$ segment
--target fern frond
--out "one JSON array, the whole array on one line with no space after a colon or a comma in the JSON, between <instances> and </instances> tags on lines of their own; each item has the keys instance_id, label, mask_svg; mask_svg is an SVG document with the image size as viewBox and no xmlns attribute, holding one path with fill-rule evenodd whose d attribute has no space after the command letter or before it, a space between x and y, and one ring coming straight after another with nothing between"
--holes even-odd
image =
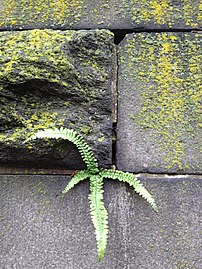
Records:
<instances>
[{"instance_id":1,"label":"fern frond","mask_svg":"<svg viewBox=\"0 0 202 269\"><path fill-rule=\"evenodd\" d=\"M90 192L89 196L91 215L93 223L95 228L95 232L97 244L98 257L98 261L101 261L104 255L106 248L107 243L108 225L108 214L103 201L103 191L104 193L103 186L103 178L99 175L91 175L90 180Z\"/></svg>"},{"instance_id":2,"label":"fern frond","mask_svg":"<svg viewBox=\"0 0 202 269\"><path fill-rule=\"evenodd\" d=\"M66 193L76 185L80 182L84 180L89 177L89 171L87 170L82 170L78 172L72 177L72 178L65 188L62 192L63 194Z\"/></svg>"},{"instance_id":3,"label":"fern frond","mask_svg":"<svg viewBox=\"0 0 202 269\"><path fill-rule=\"evenodd\" d=\"M117 170L105 169L100 172L100 173L103 178L106 178L117 179L120 181L126 182L127 183L134 188L134 190L146 200L152 207L157 213L158 209L157 206L155 202L155 201L149 192L137 178L134 174L126 172L119 171Z\"/></svg>"},{"instance_id":4,"label":"fern frond","mask_svg":"<svg viewBox=\"0 0 202 269\"><path fill-rule=\"evenodd\" d=\"M82 158L86 165L89 172L95 173L99 171L98 168L98 164L96 158L95 158L91 149L88 145L84 140L82 136L78 134L74 130L61 127L60 129L54 128L56 129L46 129L42 131L40 131L29 137L30 138L25 141L26 142L30 140L42 138L59 139L59 138L70 141L71 142L76 145Z\"/></svg>"}]
</instances>

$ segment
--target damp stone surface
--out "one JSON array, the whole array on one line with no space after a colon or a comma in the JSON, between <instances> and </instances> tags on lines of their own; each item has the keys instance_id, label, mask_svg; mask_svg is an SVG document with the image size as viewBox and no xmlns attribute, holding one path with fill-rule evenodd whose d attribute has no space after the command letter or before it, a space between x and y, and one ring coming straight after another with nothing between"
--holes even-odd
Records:
<instances>
[{"instance_id":1,"label":"damp stone surface","mask_svg":"<svg viewBox=\"0 0 202 269\"><path fill-rule=\"evenodd\" d=\"M126 171L160 173L193 173L200 174L202 170L201 137L201 110L202 90L201 86L202 68L202 50L201 46L202 42L202 35L195 33L139 33L135 34L130 34L120 43L118 51L119 55L118 94L119 98L117 142L117 168Z\"/></svg>"},{"instance_id":2,"label":"damp stone surface","mask_svg":"<svg viewBox=\"0 0 202 269\"><path fill-rule=\"evenodd\" d=\"M179 29L198 29L202 27L202 5L200 0L181 0L183 1L169 0L106 0L95 1L85 0L65 0L67 1L59 0L55 1L43 0L0 0L0 29L5 30L44 28L59 29L88 29L97 28L120 29Z\"/></svg>"},{"instance_id":3,"label":"damp stone surface","mask_svg":"<svg viewBox=\"0 0 202 269\"><path fill-rule=\"evenodd\" d=\"M144 200L139 197L130 187L125 184L110 180L105 180L105 202L109 215L109 238L105 256L102 261L98 264L94 229L90 217L88 196L89 190L89 182L85 181L76 186L63 197L61 193L69 180L68 176L0 175L1 203L1 237L2 247L0 255L1 259L1 267L5 269L16 268L37 269L44 268L59 269L64 268L75 269L79 268L106 269L126 269L130 268L153 269L177 269L181 268L192 269L201 269L201 232L200 228L201 214L202 176L163 176L141 175L140 179L153 195L159 208L159 212L155 213Z\"/></svg>"},{"instance_id":4,"label":"damp stone surface","mask_svg":"<svg viewBox=\"0 0 202 269\"><path fill-rule=\"evenodd\" d=\"M0 166L25 167L80 169L84 166L76 148L70 143L62 141L36 141L24 144L25 140L33 133L43 129L64 127L76 130L91 146L101 166L109 166L111 162L112 97L111 86L113 79L114 53L113 34L106 30L78 31L40 30L31 30L27 31L0 32Z\"/></svg>"}]
</instances>

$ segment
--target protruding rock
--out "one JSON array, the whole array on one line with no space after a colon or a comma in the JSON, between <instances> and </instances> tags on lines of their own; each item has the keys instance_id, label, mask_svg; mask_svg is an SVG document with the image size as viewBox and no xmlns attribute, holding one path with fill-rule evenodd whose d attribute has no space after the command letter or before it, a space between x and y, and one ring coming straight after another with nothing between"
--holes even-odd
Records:
<instances>
[{"instance_id":1,"label":"protruding rock","mask_svg":"<svg viewBox=\"0 0 202 269\"><path fill-rule=\"evenodd\" d=\"M83 167L80 157L74 146L62 141L56 143L40 141L32 144L23 144L24 140L32 133L45 128L50 128L63 126L67 128L72 128L77 131L88 141L96 155L101 166L109 166L111 162L111 131L112 125L111 117L112 105L111 86L113 73L114 55L113 34L106 30L78 31L32 30L19 32L0 32L0 39L0 139L0 164L10 166L33 166L42 167L78 169Z\"/></svg>"}]
</instances>

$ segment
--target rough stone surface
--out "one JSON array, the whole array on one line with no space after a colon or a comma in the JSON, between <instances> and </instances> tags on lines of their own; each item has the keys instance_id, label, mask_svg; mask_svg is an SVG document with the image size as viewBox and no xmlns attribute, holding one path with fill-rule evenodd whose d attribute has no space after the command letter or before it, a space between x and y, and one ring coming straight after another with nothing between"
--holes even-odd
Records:
<instances>
[{"instance_id":1,"label":"rough stone surface","mask_svg":"<svg viewBox=\"0 0 202 269\"><path fill-rule=\"evenodd\" d=\"M104 269L177 269L181 268L190 269L200 269L202 264L201 257L201 211L202 177L196 176L157 176L141 175L140 179L155 197L159 207L159 214L154 213L148 205L129 187L116 181L105 180L105 202L108 210L110 231L106 255L101 263L97 262L96 244L93 228L89 214L88 195L89 185L86 181L77 186L64 197L60 194L69 179L65 176L35 176L31 175L13 176L5 176L1 175L0 180L2 213L1 218L2 225L1 230L2 243L1 250L1 268L8 269L13 268L34 269L49 268L59 269L63 268L76 269L81 268Z\"/></svg>"},{"instance_id":2,"label":"rough stone surface","mask_svg":"<svg viewBox=\"0 0 202 269\"><path fill-rule=\"evenodd\" d=\"M154 0L102 0L98 1L80 0L68 1L59 0L55 1L43 0L2 0L0 3L0 29L30 29L37 28L68 29L88 29L97 28L120 29L169 29L173 28L178 29L190 29L202 27L202 5L200 0L184 0L180 1L172 0L162 0L158 1Z\"/></svg>"},{"instance_id":3,"label":"rough stone surface","mask_svg":"<svg viewBox=\"0 0 202 269\"><path fill-rule=\"evenodd\" d=\"M111 136L112 122L111 118L112 108L112 98L111 85L113 81L114 51L113 34L106 30L78 31L34 30L18 32L0 32L0 161L1 165L31 167L35 166L39 168L51 167L52 169L59 168L79 169L84 166L76 149L71 143L61 141L52 143L43 141L30 144L23 144L24 140L32 133L42 129L62 126L75 129L79 133L89 142L101 166L109 166L111 162Z\"/></svg>"},{"instance_id":4,"label":"rough stone surface","mask_svg":"<svg viewBox=\"0 0 202 269\"><path fill-rule=\"evenodd\" d=\"M191 33L154 33L150 34L146 33L139 33L129 35L123 40L119 47L119 72L118 76L119 80L119 98L117 144L117 164L118 168L123 170L137 172L172 173L197 173L201 174L202 170L201 139L201 110L202 90L201 85L202 69L201 65L202 61L202 54L201 45L202 35Z\"/></svg>"}]
</instances>

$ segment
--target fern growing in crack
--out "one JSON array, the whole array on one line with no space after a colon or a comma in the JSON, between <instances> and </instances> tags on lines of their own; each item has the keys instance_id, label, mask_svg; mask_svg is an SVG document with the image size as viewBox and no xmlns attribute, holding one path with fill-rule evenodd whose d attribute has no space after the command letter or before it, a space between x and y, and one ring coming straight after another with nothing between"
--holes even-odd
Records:
<instances>
[{"instance_id":1,"label":"fern growing in crack","mask_svg":"<svg viewBox=\"0 0 202 269\"><path fill-rule=\"evenodd\" d=\"M72 178L63 191L63 194L67 192L80 182L88 178L89 178L90 182L90 190L89 199L91 215L92 221L94 225L97 244L98 257L98 261L101 261L104 255L106 248L107 244L108 224L108 214L106 209L104 205L103 194L104 192L103 187L103 183L105 178L116 179L127 183L141 196L149 203L156 212L158 211L157 207L153 198L149 192L142 184L135 175L131 173L108 169L99 169L97 161L88 145L84 140L82 136L72 129L61 128L59 129L45 129L44 131L40 131L31 136L26 142L33 139L47 138L54 139L62 139L67 140L75 144L78 149L80 153L82 158L86 165L86 170L82 170L76 173Z\"/></svg>"},{"instance_id":2,"label":"fern growing in crack","mask_svg":"<svg viewBox=\"0 0 202 269\"><path fill-rule=\"evenodd\" d=\"M76 145L81 156L87 167L87 171L94 173L99 172L97 160L95 158L90 148L81 135L77 134L73 129L68 129L61 127L60 129L54 128L56 129L45 129L44 131L40 131L31 136L30 138L25 141L26 142L33 139L42 138L61 139L67 140L71 142Z\"/></svg>"}]
</instances>

